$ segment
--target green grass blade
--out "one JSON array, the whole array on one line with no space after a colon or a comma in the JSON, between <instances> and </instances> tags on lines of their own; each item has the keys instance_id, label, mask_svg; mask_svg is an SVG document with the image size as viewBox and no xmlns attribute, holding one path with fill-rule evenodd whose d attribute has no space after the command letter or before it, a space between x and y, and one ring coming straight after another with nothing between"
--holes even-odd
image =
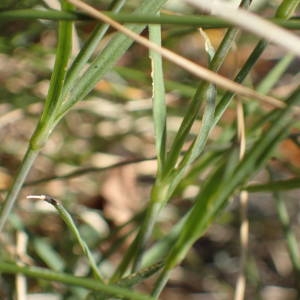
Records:
<instances>
[{"instance_id":1,"label":"green grass blade","mask_svg":"<svg viewBox=\"0 0 300 300\"><path fill-rule=\"evenodd\" d=\"M162 67L162 56L154 51L150 51L150 56L152 64L153 107L153 116L155 136L155 143L157 156L158 160L157 181L153 190L155 190L155 188L159 183L165 160L166 142L166 111L165 96L164 79ZM140 266L144 249L144 246L152 231L157 215L162 207L160 202L152 200L147 210L144 222L143 223L136 238L133 261L132 271L136 273ZM161 45L161 29L159 25L151 25L149 28L149 34L150 40L159 45Z\"/></svg>"},{"instance_id":2,"label":"green grass blade","mask_svg":"<svg viewBox=\"0 0 300 300\"><path fill-rule=\"evenodd\" d=\"M157 216L162 208L168 200L185 173L185 168L189 166L192 161L198 156L203 149L209 132L211 128L209 123L213 123L214 118L213 117L215 105L215 88L208 83L204 83L199 86L203 88L199 93L207 94L208 99L203 121L204 123L201 132L191 151L187 153L180 170L175 173L173 177L168 178L170 166L173 168L180 153L181 149L176 143L180 143L182 145L186 136L183 134L188 134L189 129L197 115L197 109L193 106L199 106L198 96L194 98L186 115L181 125L182 132L179 131L171 148L171 152L168 158L167 164L163 171L162 180L158 177L152 189L150 202L146 214L145 219L136 238L136 249L133 267L133 271L136 271L142 262L141 255L145 245L152 232ZM206 41L209 56L212 61L213 66L217 69L221 64L225 56L229 50L233 40L228 38L233 34L234 36L237 32L230 30L221 46L217 56L208 41ZM167 180L165 177L167 173Z\"/></svg>"},{"instance_id":3,"label":"green grass blade","mask_svg":"<svg viewBox=\"0 0 300 300\"><path fill-rule=\"evenodd\" d=\"M213 128L214 120L214 116L216 104L216 98L217 94L215 86L209 85L207 92L207 98L205 107L202 120L201 130L199 134L194 141L193 145L189 150L184 156L178 167L177 173L174 180L175 182L179 182L182 177L180 173L186 171L184 170L192 164L199 156L202 152L206 144L209 134Z\"/></svg>"},{"instance_id":4,"label":"green grass blade","mask_svg":"<svg viewBox=\"0 0 300 300\"><path fill-rule=\"evenodd\" d=\"M75 84L78 79L79 75L84 68L86 64L91 57L100 42L109 28L109 25L105 24L101 24L103 25L98 25L82 48L79 53L75 58L71 66L68 71L63 91L63 97L65 98L68 94L70 90ZM120 0L115 2L111 8L114 12L117 12L124 6L125 0Z\"/></svg>"},{"instance_id":5,"label":"green grass blade","mask_svg":"<svg viewBox=\"0 0 300 300\"><path fill-rule=\"evenodd\" d=\"M234 81L239 83L243 82L245 78L246 78L250 71L261 55L267 46L268 45L266 41L262 40L260 41L259 41L247 60L241 69L236 76L234 80ZM215 122L217 123L221 118L223 114L228 107L234 95L235 94L229 91L222 96L222 97L218 104L217 103L216 111L215 116L216 114Z\"/></svg>"},{"instance_id":6,"label":"green grass blade","mask_svg":"<svg viewBox=\"0 0 300 300\"><path fill-rule=\"evenodd\" d=\"M22 274L32 278L41 279L49 281L59 282L64 284L71 285L78 287L84 287L84 288L100 292L112 297L119 298L123 299L123 298L135 300L153 300L153 298L149 296L120 287L116 285L110 285L104 284L96 280L87 278L77 277L64 273L51 271L45 268L20 266L16 264L2 261L0 261L0 273L17 274Z\"/></svg>"},{"instance_id":7,"label":"green grass blade","mask_svg":"<svg viewBox=\"0 0 300 300\"><path fill-rule=\"evenodd\" d=\"M291 17L294 13L300 2L299 0L283 0L278 8L276 13L276 17L287 19Z\"/></svg>"},{"instance_id":8,"label":"green grass blade","mask_svg":"<svg viewBox=\"0 0 300 300\"><path fill-rule=\"evenodd\" d=\"M300 177L295 177L297 178L293 178L285 180L278 180L270 182L263 184L251 184L244 187L243 189L251 193L262 192L269 192L282 191L286 191L294 189L299 189L300 187Z\"/></svg>"},{"instance_id":9,"label":"green grass blade","mask_svg":"<svg viewBox=\"0 0 300 300\"><path fill-rule=\"evenodd\" d=\"M15 177L14 181L7 194L4 202L2 205L0 215L0 232L2 231L5 224L14 206L16 200L18 196L24 182L32 166L38 155L39 151L39 150L28 149L24 157L21 165Z\"/></svg>"},{"instance_id":10,"label":"green grass blade","mask_svg":"<svg viewBox=\"0 0 300 300\"><path fill-rule=\"evenodd\" d=\"M208 226L225 205L229 198L236 189L242 185L253 172L259 170L272 153L272 151L282 138L288 134L288 128L291 124L290 115L293 105L297 104L300 100L300 87L290 97L286 102L288 104L286 108L278 111L277 120L281 121L274 122L266 133L263 139L259 139L252 147L241 162L236 167L232 168L232 164L230 160L222 167L217 170L206 183L196 199L196 203L185 223L178 239L167 258L165 267L157 281L154 290L153 295L158 296L163 286L162 283L166 282L170 270L180 262L185 256L187 252L195 241L202 235ZM224 171L224 167L228 171ZM224 178L224 174L228 173Z\"/></svg>"},{"instance_id":11,"label":"green grass blade","mask_svg":"<svg viewBox=\"0 0 300 300\"><path fill-rule=\"evenodd\" d=\"M90 92L103 76L107 72L112 68L117 61L126 51L133 42L130 38L122 34L117 34L108 44L105 48L95 59L84 73L76 86L74 86L69 97L65 101L57 117L59 119L77 102L81 100ZM152 12L154 15L167 0L143 0L135 12L140 14ZM133 31L139 33L146 27L142 25L129 25L128 27Z\"/></svg>"},{"instance_id":12,"label":"green grass blade","mask_svg":"<svg viewBox=\"0 0 300 300\"><path fill-rule=\"evenodd\" d=\"M91 252L90 251L88 246L81 236L78 229L71 216L61 203L51 197L47 195L43 195L39 196L29 196L26 198L37 198L43 200L44 200L52 205L56 209L60 216L76 239L80 246L84 254L87 258L91 268L92 269L95 276L99 281L103 283L104 281Z\"/></svg>"},{"instance_id":13,"label":"green grass blade","mask_svg":"<svg viewBox=\"0 0 300 300\"><path fill-rule=\"evenodd\" d=\"M124 256L121 262L115 271L113 275L110 279L110 283L114 283L120 280L130 264L134 258L136 254L136 251L138 243L138 239L136 238L132 243Z\"/></svg>"},{"instance_id":14,"label":"green grass blade","mask_svg":"<svg viewBox=\"0 0 300 300\"><path fill-rule=\"evenodd\" d=\"M170 250L174 245L175 244L186 221L189 215L189 212L185 215L179 220L168 234L158 241L149 249L147 251L143 257L142 266L145 267L149 266L161 260L162 257L166 257Z\"/></svg>"},{"instance_id":15,"label":"green grass blade","mask_svg":"<svg viewBox=\"0 0 300 300\"><path fill-rule=\"evenodd\" d=\"M166 143L166 116L167 114L165 100L165 95L164 78L162 64L162 59L161 55L151 49L150 56L152 64L152 71L153 101L153 119L154 125L155 139L156 153L158 161L158 170L157 172L159 177L163 168L165 159ZM160 25L149 25L149 40L161 46L161 29Z\"/></svg>"},{"instance_id":16,"label":"green grass blade","mask_svg":"<svg viewBox=\"0 0 300 300\"><path fill-rule=\"evenodd\" d=\"M117 284L118 286L127 287L131 287L143 281L159 271L163 266L163 262L160 261L152 265L142 269L140 271L129 275L124 278L121 279L114 284Z\"/></svg>"},{"instance_id":17,"label":"green grass blade","mask_svg":"<svg viewBox=\"0 0 300 300\"><path fill-rule=\"evenodd\" d=\"M54 125L53 122L55 120L55 116L58 109L61 105L63 100L62 91L67 69L72 47L72 23L65 21L61 21L59 25L58 34L58 42L56 54L56 58L53 71L50 82L49 90L43 111L38 128L35 132L31 140L31 148L39 148L42 146L41 143L46 141ZM66 10L73 6L68 3L64 3L63 6Z\"/></svg>"},{"instance_id":18,"label":"green grass blade","mask_svg":"<svg viewBox=\"0 0 300 300\"><path fill-rule=\"evenodd\" d=\"M2 11L0 13L0 22L2 21L29 20L48 19L46 20L62 21L85 20L90 18L82 14L69 11L61 11L50 9L46 10L36 9L20 9L16 10L12 10Z\"/></svg>"},{"instance_id":19,"label":"green grass blade","mask_svg":"<svg viewBox=\"0 0 300 300\"><path fill-rule=\"evenodd\" d=\"M251 69L256 62L267 46L268 45L267 41L263 40L260 40L239 72L235 78L235 81L240 83L244 81L244 80L249 73ZM218 122L231 101L232 98L234 94L231 92L226 92L223 96L216 108L216 122ZM286 10L290 10L289 6L293 6L293 5L292 1L288 0L289 1L285 1L287 6ZM289 16L282 16L282 21L288 17ZM276 14L277 14L279 9L278 7Z\"/></svg>"},{"instance_id":20,"label":"green grass blade","mask_svg":"<svg viewBox=\"0 0 300 300\"><path fill-rule=\"evenodd\" d=\"M166 162L166 167L163 173L167 174L171 171L176 164L184 143L187 137L191 127L195 120L198 115L200 107L203 101L207 96L211 97L209 90L210 84L206 82L201 82L196 92L181 124L177 134L172 144L171 149ZM213 71L218 71L231 48L238 33L238 29L230 28L226 33L220 45L211 59L211 61L209 64L209 69ZM197 148L198 156L203 149L205 143L204 132L201 138L202 144L201 146L198 142ZM245 7L248 7L250 3L249 0L245 0L240 4ZM209 105L208 110L210 116L208 118L210 119L212 112Z\"/></svg>"},{"instance_id":21,"label":"green grass blade","mask_svg":"<svg viewBox=\"0 0 300 300\"><path fill-rule=\"evenodd\" d=\"M181 26L188 26L198 28L200 27L204 29L215 28L224 28L233 26L230 23L217 17L204 15L197 16L193 15L172 15L162 14L158 16L146 14L141 15L124 13L118 13L104 12L110 17L118 22L130 24L167 24ZM91 20L91 18L83 13L71 11L67 12L50 9L46 10L32 9L17 9L19 10L0 11L0 21L31 20L43 19L57 21L70 21ZM292 30L300 30L300 23L298 19L283 20L279 17L275 18L269 18L270 21L284 28Z\"/></svg>"},{"instance_id":22,"label":"green grass blade","mask_svg":"<svg viewBox=\"0 0 300 300\"><path fill-rule=\"evenodd\" d=\"M58 40L56 59L53 72L51 77L49 90L45 105L45 107L39 122L31 138L30 143L18 172L2 206L0 214L0 231L2 230L13 207L22 186L41 148L45 143L47 141L48 137L55 125L53 124L56 111L62 100L61 97L61 92L63 84L71 50L72 28L72 23L65 21L61 21L59 24L58 35L59 33ZM63 8L68 9L73 6L64 3Z\"/></svg>"},{"instance_id":23,"label":"green grass blade","mask_svg":"<svg viewBox=\"0 0 300 300\"><path fill-rule=\"evenodd\" d=\"M199 135L196 138L192 146L187 153L184 154L183 158L178 167L178 173L180 174L185 168L189 167L192 162L200 155L203 150L208 138L210 132L213 127L217 93L215 85L209 85L207 88L206 95L205 108L203 114L201 128ZM202 36L204 37L205 43L205 49L208 54L209 58L209 63L211 63L215 56L215 50L211 44L209 39L203 31ZM219 60L218 62L214 61L216 68L222 63L224 57L227 53L227 51L221 56L216 56ZM220 48L223 49L222 45ZM179 181L175 179L174 181Z\"/></svg>"}]
</instances>

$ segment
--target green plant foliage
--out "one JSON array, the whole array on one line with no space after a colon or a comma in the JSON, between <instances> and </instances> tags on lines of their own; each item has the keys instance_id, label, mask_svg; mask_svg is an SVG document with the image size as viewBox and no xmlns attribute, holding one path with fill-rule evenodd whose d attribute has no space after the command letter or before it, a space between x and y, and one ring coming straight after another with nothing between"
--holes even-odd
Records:
<instances>
[{"instance_id":1,"label":"green plant foliage","mask_svg":"<svg viewBox=\"0 0 300 300\"><path fill-rule=\"evenodd\" d=\"M239 225L235 199L242 190L250 195L249 222L258 228L253 234L254 246L263 242L268 246L251 253L244 274L249 284L245 299L262 299L264 276L280 279L284 277L286 286L299 297L299 251L292 221L297 218L292 192L299 190L299 106L300 96L298 64L294 54L284 52L277 40L271 45L253 22L253 36L245 33L235 18L225 21L212 15L204 15L181 1L151 0L134 1L116 0L94 3L97 8L135 33L148 38L152 43L189 57L216 75L226 77L230 86L221 88L204 76L199 79L181 67L168 63L159 52L142 47L131 38L79 9L67 0L60 0L61 10L54 10L35 0L17 2L7 0L0 3L0 23L16 26L0 38L0 61L3 71L0 77L1 104L0 135L2 139L0 155L0 187L3 198L0 208L1 253L0 266L0 298L18 298L21 292L18 280L32 278L26 294L33 292L60 294L63 299L158 299L163 290L171 300L172 295L167 284L174 274L180 274L185 286L191 285L196 292L233 294L237 269L237 233ZM262 21L274 9L272 21L278 25L274 30L282 34L282 27L299 29L299 20L293 17L300 1L284 1L260 8L255 12ZM288 263L282 263L272 243L276 239L287 245ZM243 101L244 133L237 121L237 101ZM236 88L243 86L260 93L261 97L245 99L244 93ZM278 100L272 104L260 102L264 95L271 95ZM242 0L239 5L242 10L252 9L250 0ZM241 155L242 141L243 134L246 141L245 154ZM276 200L269 205L262 191ZM266 238L269 222L274 230ZM283 229L282 237L277 235L280 225ZM52 204L45 208L42 199ZM294 34L295 45L300 39ZM290 266L290 270L283 269L282 265Z\"/></svg>"}]
</instances>

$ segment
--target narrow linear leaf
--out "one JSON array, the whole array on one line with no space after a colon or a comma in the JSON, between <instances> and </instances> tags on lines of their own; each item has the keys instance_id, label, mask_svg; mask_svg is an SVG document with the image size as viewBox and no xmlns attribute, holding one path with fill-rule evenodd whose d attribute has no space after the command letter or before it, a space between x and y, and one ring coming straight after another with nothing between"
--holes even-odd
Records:
<instances>
[{"instance_id":1,"label":"narrow linear leaf","mask_svg":"<svg viewBox=\"0 0 300 300\"><path fill-rule=\"evenodd\" d=\"M66 76L66 80L63 89L63 98L65 98L72 87L75 85L76 81L80 80L80 75L86 64L91 57L100 42L109 28L109 25L105 24L100 24L102 25L98 25L75 58L71 66L70 67ZM119 0L114 3L113 1L113 6L111 7L112 11L117 12L124 6L125 0Z\"/></svg>"},{"instance_id":2,"label":"narrow linear leaf","mask_svg":"<svg viewBox=\"0 0 300 300\"><path fill-rule=\"evenodd\" d=\"M0 214L0 232L1 232L9 216L24 182L41 148L45 143L48 137L55 126L54 121L56 111L62 100L60 97L67 66L71 50L72 30L72 25L70 22L62 21L59 24L58 32L59 36L58 37L57 54L53 72L51 77L49 90L45 105L45 107L39 122L33 134L20 167L15 177L15 180L6 196L5 200L2 206ZM73 6L69 4L64 3L62 8L67 9Z\"/></svg>"},{"instance_id":3,"label":"narrow linear leaf","mask_svg":"<svg viewBox=\"0 0 300 300\"><path fill-rule=\"evenodd\" d=\"M81 236L78 229L71 216L67 211L62 205L62 204L50 196L48 195L40 195L36 196L34 195L31 195L26 197L32 199L36 198L39 199L44 200L54 206L54 207L57 211L76 239L82 249L83 253L85 254L87 258L91 268L93 271L95 276L100 282L104 282L104 281L97 266L92 254L89 249L89 248L86 243Z\"/></svg>"},{"instance_id":4,"label":"narrow linear leaf","mask_svg":"<svg viewBox=\"0 0 300 300\"><path fill-rule=\"evenodd\" d=\"M165 158L166 144L166 115L167 113L165 99L165 91L163 71L162 63L162 59L161 55L154 51L150 49L150 54L152 69L151 75L152 77L153 99L153 116L155 136L155 140L156 152L158 160L158 177L161 172L164 165ZM149 37L152 42L158 45L161 45L161 29L160 25L149 25Z\"/></svg>"},{"instance_id":5,"label":"narrow linear leaf","mask_svg":"<svg viewBox=\"0 0 300 300\"><path fill-rule=\"evenodd\" d=\"M263 184L251 184L244 187L243 189L251 193L262 192L281 191L288 191L294 189L299 189L300 187L300 179L298 176L297 178L293 178L285 180L275 180L271 182Z\"/></svg>"},{"instance_id":6,"label":"narrow linear leaf","mask_svg":"<svg viewBox=\"0 0 300 300\"><path fill-rule=\"evenodd\" d=\"M196 198L196 202L191 211L176 242L166 260L165 266L155 285L153 295L157 296L161 291L168 278L171 269L179 263L185 256L187 252L195 241L201 236L209 225L220 211L226 204L229 198L238 187L240 187L253 172L259 170L270 156L272 151L282 138L288 134L287 129L292 124L289 115L293 106L300 102L300 89L298 89L286 100L287 108L277 112L277 118L280 122L275 121L265 135L263 139L259 139L252 147L236 167L232 168L230 161L225 166L229 171L224 179L224 168L219 168L206 184L199 194Z\"/></svg>"},{"instance_id":7,"label":"narrow linear leaf","mask_svg":"<svg viewBox=\"0 0 300 300\"><path fill-rule=\"evenodd\" d=\"M202 15L197 16L193 15L175 15L161 14L161 16L156 16L152 14L146 14L140 15L136 14L129 14L124 12L120 13L116 13L105 11L105 14L118 22L130 24L166 24L191 26L196 28L201 27L205 29L214 28L223 28L232 27L231 23L220 18L212 16ZM83 13L71 11L69 12L59 11L52 9L45 10L37 9L15 9L17 10L1 11L0 14L0 21L31 20L43 19L57 21L78 21L91 20L91 17ZM300 22L296 19L284 20L280 19L284 16L279 16L276 18L269 18L270 21L278 25L287 29L296 30L300 30Z\"/></svg>"},{"instance_id":8,"label":"narrow linear leaf","mask_svg":"<svg viewBox=\"0 0 300 300\"><path fill-rule=\"evenodd\" d=\"M185 141L189 133L191 127L199 113L200 108L204 101L203 100L212 95L213 88L206 82L201 82L198 87L190 105L189 106L171 147L170 154L169 152L166 164L165 173L169 173L173 169L176 164L179 157L180 152ZM235 28L230 28L226 33L221 43L216 52L211 49L213 47L206 42L208 48L210 49L210 56L209 69L216 72L219 70L233 45L239 30ZM204 131L202 131L200 140L202 140L202 146L197 142L198 156L201 152L201 147L203 150L206 140ZM248 7L250 4L249 0L244 0L241 2L241 6ZM212 111L208 107L208 112ZM179 181L181 176L177 176Z\"/></svg>"},{"instance_id":9,"label":"narrow linear leaf","mask_svg":"<svg viewBox=\"0 0 300 300\"><path fill-rule=\"evenodd\" d=\"M300 2L299 0L283 0L277 10L276 16L280 18L286 18L286 19L291 17L294 13Z\"/></svg>"},{"instance_id":10,"label":"narrow linear leaf","mask_svg":"<svg viewBox=\"0 0 300 300\"><path fill-rule=\"evenodd\" d=\"M253 89L245 87L213 72L208 69L196 64L185 58L167 49L152 43L147 39L137 34L128 28L123 26L92 7L79 0L68 0L68 1L94 17L109 24L124 34L142 45L159 53L164 57L186 70L197 76L228 90L232 91L246 97L252 97L271 104L277 107L284 107L285 105L281 101L270 96L263 96L255 92ZM98 65L92 65L92 70L98 69ZM95 83L94 77L88 79ZM81 99L82 95L74 98ZM87 75L82 79L87 80ZM87 91L82 91L85 96ZM73 105L76 101L74 102L70 101Z\"/></svg>"},{"instance_id":11,"label":"narrow linear leaf","mask_svg":"<svg viewBox=\"0 0 300 300\"><path fill-rule=\"evenodd\" d=\"M64 284L72 285L78 287L83 287L91 290L98 291L112 297L129 299L136 300L154 300L152 297L120 287L116 285L104 284L96 280L91 279L87 278L77 277L64 273L51 271L45 268L20 266L13 263L6 262L4 261L0 261L0 273L17 274L22 274L34 278L63 283Z\"/></svg>"},{"instance_id":12,"label":"narrow linear leaf","mask_svg":"<svg viewBox=\"0 0 300 300\"><path fill-rule=\"evenodd\" d=\"M58 120L77 102L81 100L93 89L97 82L102 78L104 74L112 68L117 61L126 51L133 42L133 40L122 34L117 34L108 44L105 48L95 59L90 65L88 69L84 73L76 86L73 87L69 96L62 107L57 118ZM142 14L151 12L156 13L167 0L143 0L140 4L134 13ZM145 25L128 25L128 29L135 32L140 33L145 27Z\"/></svg>"}]
</instances>

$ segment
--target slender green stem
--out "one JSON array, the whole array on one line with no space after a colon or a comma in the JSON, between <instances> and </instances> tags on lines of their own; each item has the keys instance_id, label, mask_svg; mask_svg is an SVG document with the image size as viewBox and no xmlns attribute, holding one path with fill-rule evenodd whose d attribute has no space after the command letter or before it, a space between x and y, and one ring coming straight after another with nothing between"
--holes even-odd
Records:
<instances>
[{"instance_id":1,"label":"slender green stem","mask_svg":"<svg viewBox=\"0 0 300 300\"><path fill-rule=\"evenodd\" d=\"M187 111L181 124L177 134L172 144L171 149L172 149L168 155L164 172L165 176L166 175L173 170L178 158L184 142L189 132L191 127L199 113L199 110L203 100L207 98L207 94L209 94L210 84L206 82L199 83L199 85L197 90ZM209 69L216 72L219 70L231 48L238 33L239 29L235 28L230 28L226 33L220 45L211 59L209 65ZM199 156L204 147L207 137L208 131L205 137L203 132L201 135L201 139L199 139L196 147L198 148L198 154ZM244 7L248 7L250 2L249 0L244 0L240 5ZM213 128L213 123L209 127Z\"/></svg>"},{"instance_id":2,"label":"slender green stem","mask_svg":"<svg viewBox=\"0 0 300 300\"><path fill-rule=\"evenodd\" d=\"M168 193L170 196L174 191L179 183L185 175L186 171L191 165L201 154L205 147L209 134L213 128L214 122L214 118L216 103L216 88L212 85L210 85L207 90L206 105L203 113L201 130L190 148L184 156L178 167L176 172L174 172L174 176L171 181Z\"/></svg>"},{"instance_id":3,"label":"slender green stem","mask_svg":"<svg viewBox=\"0 0 300 300\"><path fill-rule=\"evenodd\" d=\"M132 261L135 255L138 242L137 238L135 238L135 239L132 243L129 248L126 252L121 262L118 266L114 273L110 279L110 282L113 283L119 281L122 276L126 271L128 267Z\"/></svg>"},{"instance_id":4,"label":"slender green stem","mask_svg":"<svg viewBox=\"0 0 300 300\"><path fill-rule=\"evenodd\" d=\"M0 14L0 21L4 21L27 20L34 20L43 19L57 21L67 21L86 20L90 20L91 18L83 14L69 11L69 12L50 9L46 10L28 9L18 9L20 10L15 10L1 11Z\"/></svg>"},{"instance_id":5,"label":"slender green stem","mask_svg":"<svg viewBox=\"0 0 300 300\"><path fill-rule=\"evenodd\" d=\"M283 0L278 8L276 13L276 17L287 19L291 17L294 13L300 2L299 0Z\"/></svg>"},{"instance_id":6,"label":"slender green stem","mask_svg":"<svg viewBox=\"0 0 300 300\"><path fill-rule=\"evenodd\" d=\"M192 161L200 154L203 149L214 120L215 100L216 95L214 87L207 83L202 83L199 88L199 93L206 94L207 92L207 103L203 119L203 126L199 135L191 149L191 151L186 154L182 162L181 171L174 173L175 179L169 180L162 179L158 176L152 190L150 203L147 210L145 219L136 238L137 243L133 267L133 271L136 271L140 265L141 261L141 254L146 242L149 238L158 215L160 211L165 204L184 175L185 168L189 166ZM194 98L189 110L186 114L181 126L182 132L178 134L171 148L173 151L168 158L167 164L163 169L163 179L165 177L169 168L174 168L175 162L180 154L182 144L198 112L199 108L198 93L196 93L197 97ZM230 48L237 33L237 29L230 29L223 41L216 54L212 48L208 47L209 56L211 61L211 67L216 71L221 65ZM243 2L249 4L247 0Z\"/></svg>"},{"instance_id":7,"label":"slender green stem","mask_svg":"<svg viewBox=\"0 0 300 300\"><path fill-rule=\"evenodd\" d=\"M158 262L152 265L142 269L140 271L129 275L117 282L115 283L119 286L127 287L131 287L146 279L159 271L163 266L163 262L161 261Z\"/></svg>"},{"instance_id":8,"label":"slender green stem","mask_svg":"<svg viewBox=\"0 0 300 300\"><path fill-rule=\"evenodd\" d=\"M54 207L57 211L69 229L75 237L81 248L83 252L86 256L90 265L90 266L93 271L95 276L99 281L103 283L104 281L91 252L90 251L88 246L81 236L71 216L61 203L51 197L52 196L46 195L31 195L26 197L32 199L36 198L39 199L44 200L54 206Z\"/></svg>"},{"instance_id":9,"label":"slender green stem","mask_svg":"<svg viewBox=\"0 0 300 300\"><path fill-rule=\"evenodd\" d=\"M150 49L150 57L152 64L152 70L151 74L152 78L152 85L153 89L152 93L153 101L153 118L155 135L155 139L156 153L158 160L158 176L160 176L164 165L166 152L166 119L167 113L165 99L165 91L163 70L162 63L162 59L161 55L154 51ZM161 25L149 25L149 40L161 46Z\"/></svg>"},{"instance_id":10,"label":"slender green stem","mask_svg":"<svg viewBox=\"0 0 300 300\"><path fill-rule=\"evenodd\" d=\"M217 17L202 15L204 16L184 15L186 16L174 15L169 15L163 14L160 16L146 14L144 15L121 13L104 12L109 16L116 21L124 23L147 24L162 24L184 26L189 26L207 28L222 28L231 27L231 24ZM69 11L70 12L63 11L51 10L19 9L21 10L0 11L0 21L14 21L19 19L24 20L29 20L44 19L56 21L72 21L91 20L91 17L79 12ZM278 18L270 18L269 20L282 27L293 30L300 30L300 21L296 18L288 20L283 20L277 17Z\"/></svg>"},{"instance_id":11,"label":"slender green stem","mask_svg":"<svg viewBox=\"0 0 300 300\"><path fill-rule=\"evenodd\" d=\"M164 202L160 201L154 202L152 201L147 208L145 218L139 230L136 240L135 254L133 258L133 264L132 271L135 272L138 270L141 265L142 261L142 257L144 249L146 243L149 239L152 233L155 222L163 206Z\"/></svg>"},{"instance_id":12,"label":"slender green stem","mask_svg":"<svg viewBox=\"0 0 300 300\"><path fill-rule=\"evenodd\" d=\"M2 230L14 205L19 192L40 150L47 140L51 132L55 125L55 113L61 103L61 92L71 49L71 41L72 25L70 22L62 21L59 24L58 35L58 46L54 68L51 78L49 90L44 109L41 118L32 137L18 173L16 179L7 195L0 214L0 231ZM69 4L63 4L63 8L67 9L72 6Z\"/></svg>"},{"instance_id":13,"label":"slender green stem","mask_svg":"<svg viewBox=\"0 0 300 300\"><path fill-rule=\"evenodd\" d=\"M161 173L164 167L166 151L166 114L165 93L164 80L161 55L151 50L150 55L152 68L153 104L153 116L155 136L156 153L158 158L157 177L157 182L160 182ZM162 208L161 201L153 201L153 197L146 212L146 215L138 234L136 238L137 242L133 262L132 271L136 272L140 267L145 244L151 235L156 218ZM161 27L158 25L151 25L149 28L149 36L150 40L158 45L161 45ZM154 191L158 183L156 183L153 188ZM163 201L165 199L159 198Z\"/></svg>"},{"instance_id":14,"label":"slender green stem","mask_svg":"<svg viewBox=\"0 0 300 300\"><path fill-rule=\"evenodd\" d=\"M161 276L156 282L154 291L161 291L161 281L165 281L169 271L177 265L185 256L187 252L195 241L203 234L209 225L224 206L234 191L244 183L247 178L255 171L260 169L271 154L273 150L283 137L287 135L287 130L292 124L290 116L293 106L299 104L300 87L286 101L287 105L286 108L277 111L277 119L272 123L268 132L263 139L259 139L252 147L240 163L232 163L231 159L227 159L223 166L216 170L207 181L200 191L196 198L196 202L191 211L190 215L187 219L183 228L175 244L166 259L166 263ZM233 159L237 160L238 156L232 153Z\"/></svg>"},{"instance_id":15,"label":"slender green stem","mask_svg":"<svg viewBox=\"0 0 300 300\"><path fill-rule=\"evenodd\" d=\"M236 76L234 80L236 82L241 83L246 77L265 49L267 47L268 43L264 40L260 40L241 69ZM215 123L217 123L221 118L223 114L228 107L234 95L235 94L229 91L223 95L216 108L215 119Z\"/></svg>"},{"instance_id":16,"label":"slender green stem","mask_svg":"<svg viewBox=\"0 0 300 300\"><path fill-rule=\"evenodd\" d=\"M63 98L66 98L70 90L75 84L76 80L80 80L79 77L86 64L91 57L97 47L102 39L109 28L109 25L105 24L100 24L102 25L98 25L84 45L77 56L75 58L72 64L67 73L65 82L63 90ZM115 12L117 12L124 6L125 0L119 0L110 8Z\"/></svg>"},{"instance_id":17,"label":"slender green stem","mask_svg":"<svg viewBox=\"0 0 300 300\"><path fill-rule=\"evenodd\" d=\"M5 201L1 210L0 217L0 232L2 231L5 224L13 208L18 195L27 176L37 156L38 156L39 150L28 149L23 159L23 161L12 185L6 197L6 201Z\"/></svg>"},{"instance_id":18,"label":"slender green stem","mask_svg":"<svg viewBox=\"0 0 300 300\"><path fill-rule=\"evenodd\" d=\"M251 184L244 187L243 189L251 193L260 192L280 191L286 191L294 189L299 189L300 185L300 177L295 177L297 178L293 178L285 180L278 180L270 182L263 184Z\"/></svg>"},{"instance_id":19,"label":"slender green stem","mask_svg":"<svg viewBox=\"0 0 300 300\"><path fill-rule=\"evenodd\" d=\"M74 86L68 98L64 102L61 108L57 117L57 120L60 120L74 104L83 99L94 87L104 75L107 71L111 69L120 57L123 55L133 42L133 40L122 34L118 33L98 55L90 65L88 69L82 75L76 86ZM151 12L156 13L160 8L167 0L150 0L146 1L144 0L136 10L135 12L138 13L143 14L150 11ZM128 25L129 29L135 32L140 32L146 27L143 25Z\"/></svg>"},{"instance_id":20,"label":"slender green stem","mask_svg":"<svg viewBox=\"0 0 300 300\"><path fill-rule=\"evenodd\" d=\"M158 299L159 296L165 286L166 285L169 278L170 274L171 271L167 269L163 269L163 270L159 276L157 282L157 283L154 288L152 292L152 296L156 299Z\"/></svg>"},{"instance_id":21,"label":"slender green stem","mask_svg":"<svg viewBox=\"0 0 300 300\"><path fill-rule=\"evenodd\" d=\"M115 285L107 285L102 283L97 280L87 278L77 277L64 273L51 271L43 268L35 267L29 267L21 266L11 263L0 261L0 273L18 274L22 274L33 278L46 280L53 281L84 288L96 291L103 293L112 297L120 298L125 298L135 300L153 300L153 298Z\"/></svg>"}]
</instances>

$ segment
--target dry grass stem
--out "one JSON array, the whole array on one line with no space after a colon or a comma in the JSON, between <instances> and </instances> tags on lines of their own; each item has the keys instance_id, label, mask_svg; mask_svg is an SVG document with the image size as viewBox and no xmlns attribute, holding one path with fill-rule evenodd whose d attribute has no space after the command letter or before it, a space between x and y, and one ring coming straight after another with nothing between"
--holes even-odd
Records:
<instances>
[{"instance_id":1,"label":"dry grass stem","mask_svg":"<svg viewBox=\"0 0 300 300\"><path fill-rule=\"evenodd\" d=\"M279 108L285 107L285 104L281 101L273 97L262 95L250 88L244 86L222 76L200 65L196 64L189 60L163 47L161 47L151 42L147 39L139 35L125 27L89 5L79 0L67 0L73 5L92 17L108 24L137 42L142 45L161 54L165 58L170 61L200 78L215 84L222 88L233 92L247 98L255 98Z\"/></svg>"},{"instance_id":2,"label":"dry grass stem","mask_svg":"<svg viewBox=\"0 0 300 300\"><path fill-rule=\"evenodd\" d=\"M247 214L248 204L248 192L244 191L241 191L239 200L240 202L240 216L241 220L240 233L241 257L240 258L240 267L237 281L236 286L234 300L242 300L245 298L246 282L246 269L248 249L249 237L249 223ZM244 115L243 106L241 101L238 101L237 106L237 116L238 136L240 143L240 160L242 160L245 154L246 150L245 122Z\"/></svg>"},{"instance_id":3,"label":"dry grass stem","mask_svg":"<svg viewBox=\"0 0 300 300\"><path fill-rule=\"evenodd\" d=\"M236 25L267 40L277 44L289 51L300 57L300 38L286 30L252 13L241 8L237 8L234 4L218 0L213 0L209 1L205 0L186 0L186 2L194 6L199 9L222 18Z\"/></svg>"}]
</instances>

